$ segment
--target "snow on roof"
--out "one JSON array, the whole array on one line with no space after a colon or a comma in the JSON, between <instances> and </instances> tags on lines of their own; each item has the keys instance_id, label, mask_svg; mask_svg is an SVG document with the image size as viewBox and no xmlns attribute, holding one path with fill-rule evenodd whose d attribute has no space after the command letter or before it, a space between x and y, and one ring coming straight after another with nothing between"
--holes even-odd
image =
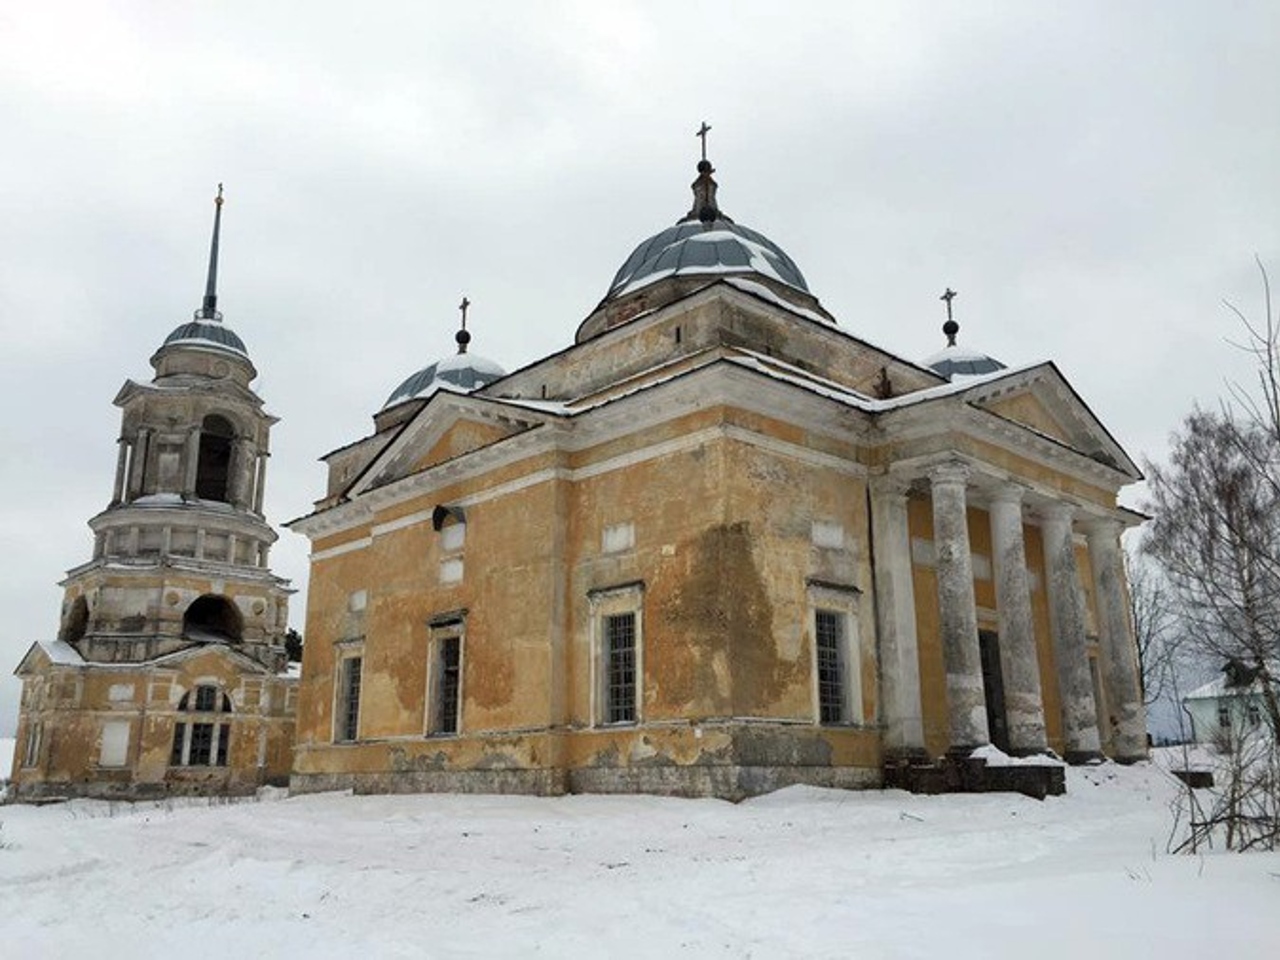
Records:
<instances>
[{"instance_id":1,"label":"snow on roof","mask_svg":"<svg viewBox=\"0 0 1280 960\"><path fill-rule=\"evenodd\" d=\"M829 326L833 323L831 319L811 310L800 307L782 297L766 286L757 282L739 277L726 277L724 282L735 288L752 294L773 304L783 308L792 313Z\"/></svg>"},{"instance_id":2,"label":"snow on roof","mask_svg":"<svg viewBox=\"0 0 1280 960\"><path fill-rule=\"evenodd\" d=\"M1229 687L1226 673L1221 673L1212 680L1194 689L1183 697L1183 701L1213 699L1261 694L1263 690L1261 679L1256 679L1246 686ZM1269 666L1269 671L1272 676L1280 676L1280 663Z\"/></svg>"},{"instance_id":3,"label":"snow on roof","mask_svg":"<svg viewBox=\"0 0 1280 960\"><path fill-rule=\"evenodd\" d=\"M85 662L83 658L71 645L61 640L57 640L50 643L41 643L40 645L53 663L61 665L83 665Z\"/></svg>"}]
</instances>

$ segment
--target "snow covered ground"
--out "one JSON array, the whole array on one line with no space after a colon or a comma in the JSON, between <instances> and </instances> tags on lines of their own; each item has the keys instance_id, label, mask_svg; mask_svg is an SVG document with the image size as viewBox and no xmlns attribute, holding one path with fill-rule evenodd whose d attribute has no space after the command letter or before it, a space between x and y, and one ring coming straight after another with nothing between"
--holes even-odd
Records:
<instances>
[{"instance_id":1,"label":"snow covered ground","mask_svg":"<svg viewBox=\"0 0 1280 960\"><path fill-rule=\"evenodd\" d=\"M1003 795L924 798L897 792L852 793L797 787L740 804L637 797L316 796L229 805L69 803L50 807L0 807L0 954L6 957L353 957L906 957L1273 958L1280 954L1280 854L1166 856L1171 781L1155 764L1068 771L1069 795L1043 802Z\"/></svg>"},{"instance_id":2,"label":"snow covered ground","mask_svg":"<svg viewBox=\"0 0 1280 960\"><path fill-rule=\"evenodd\" d=\"M15 747L15 742L13 738L0 738L0 783L4 782L10 774Z\"/></svg>"}]
</instances>

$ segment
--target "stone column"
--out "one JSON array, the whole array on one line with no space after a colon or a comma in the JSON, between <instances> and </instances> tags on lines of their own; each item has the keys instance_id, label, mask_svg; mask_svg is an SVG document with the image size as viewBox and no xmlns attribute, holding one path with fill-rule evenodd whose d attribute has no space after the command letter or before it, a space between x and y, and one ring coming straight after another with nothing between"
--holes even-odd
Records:
<instances>
[{"instance_id":1,"label":"stone column","mask_svg":"<svg viewBox=\"0 0 1280 960\"><path fill-rule=\"evenodd\" d=\"M1112 729L1112 747L1116 761L1131 762L1147 757L1145 712L1139 679L1136 646L1124 582L1124 566L1119 540L1120 524L1113 520L1098 520L1085 525L1097 601L1103 672Z\"/></svg>"},{"instance_id":2,"label":"stone column","mask_svg":"<svg viewBox=\"0 0 1280 960\"><path fill-rule=\"evenodd\" d=\"M201 433L199 427L194 426L189 430L186 446L184 475L182 489L182 496L186 499L191 499L195 497L198 472L200 439Z\"/></svg>"},{"instance_id":3,"label":"stone column","mask_svg":"<svg viewBox=\"0 0 1280 960\"><path fill-rule=\"evenodd\" d=\"M129 448L127 440L122 437L118 442L118 456L111 503L113 506L119 504L123 498Z\"/></svg>"},{"instance_id":4,"label":"stone column","mask_svg":"<svg viewBox=\"0 0 1280 960\"><path fill-rule=\"evenodd\" d=\"M951 753L964 753L989 743L989 737L977 626L970 543L968 534L965 489L969 471L963 463L954 462L937 466L930 471L931 482L940 631L945 663L951 736Z\"/></svg>"},{"instance_id":5,"label":"stone column","mask_svg":"<svg viewBox=\"0 0 1280 960\"><path fill-rule=\"evenodd\" d=\"M1085 617L1072 532L1073 507L1066 504L1056 504L1046 509L1043 530L1050 618L1061 698L1066 760L1075 764L1101 757L1092 681L1086 652Z\"/></svg>"},{"instance_id":6,"label":"stone column","mask_svg":"<svg viewBox=\"0 0 1280 960\"><path fill-rule=\"evenodd\" d=\"M874 575L878 639L878 662L886 753L892 756L922 758L926 755L922 714L915 606L907 504L907 483L894 477L881 476L871 480L870 493Z\"/></svg>"},{"instance_id":7,"label":"stone column","mask_svg":"<svg viewBox=\"0 0 1280 960\"><path fill-rule=\"evenodd\" d=\"M253 512L262 515L265 493L265 483L268 454L264 452L259 454L257 461L257 469L253 500Z\"/></svg>"},{"instance_id":8,"label":"stone column","mask_svg":"<svg viewBox=\"0 0 1280 960\"><path fill-rule=\"evenodd\" d=\"M1022 511L1022 488L1007 483L997 490L990 503L990 515L999 628L999 640L1011 753L1019 756L1047 751L1047 744L1037 649L1035 640L1025 550Z\"/></svg>"}]
</instances>

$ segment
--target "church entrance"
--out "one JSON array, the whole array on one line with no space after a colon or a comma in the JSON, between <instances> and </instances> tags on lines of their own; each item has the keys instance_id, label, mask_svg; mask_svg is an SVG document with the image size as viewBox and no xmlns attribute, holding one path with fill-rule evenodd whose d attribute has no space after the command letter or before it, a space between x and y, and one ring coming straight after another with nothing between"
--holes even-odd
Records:
<instances>
[{"instance_id":1,"label":"church entrance","mask_svg":"<svg viewBox=\"0 0 1280 960\"><path fill-rule=\"evenodd\" d=\"M993 631L979 630L980 651L987 721L991 743L999 749L1007 753L1009 749L1008 723L1005 703L998 634Z\"/></svg>"}]
</instances>

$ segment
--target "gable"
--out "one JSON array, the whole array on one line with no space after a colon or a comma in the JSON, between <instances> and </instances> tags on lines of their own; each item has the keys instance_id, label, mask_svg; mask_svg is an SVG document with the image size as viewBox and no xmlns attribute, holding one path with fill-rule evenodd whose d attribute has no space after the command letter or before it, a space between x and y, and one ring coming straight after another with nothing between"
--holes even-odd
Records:
<instances>
[{"instance_id":1,"label":"gable","mask_svg":"<svg viewBox=\"0 0 1280 960\"><path fill-rule=\"evenodd\" d=\"M420 471L494 443L511 435L513 431L496 423L461 418L444 428L443 432L424 454L412 462L410 473Z\"/></svg>"},{"instance_id":2,"label":"gable","mask_svg":"<svg viewBox=\"0 0 1280 960\"><path fill-rule=\"evenodd\" d=\"M422 471L440 463L460 457L523 433L547 421L546 415L510 405L496 399L462 395L441 391L404 425L400 432L374 459L367 469L349 488L348 497L356 497L368 490L384 486Z\"/></svg>"},{"instance_id":3,"label":"gable","mask_svg":"<svg viewBox=\"0 0 1280 960\"><path fill-rule=\"evenodd\" d=\"M999 398L979 406L1012 421L1022 424L1065 444L1074 446L1068 429L1053 415L1045 404L1031 392L1018 395Z\"/></svg>"},{"instance_id":4,"label":"gable","mask_svg":"<svg viewBox=\"0 0 1280 960\"><path fill-rule=\"evenodd\" d=\"M964 399L976 408L1030 429L1137 480L1142 478L1142 472L1051 361L1004 376L993 377L963 392Z\"/></svg>"}]
</instances>

